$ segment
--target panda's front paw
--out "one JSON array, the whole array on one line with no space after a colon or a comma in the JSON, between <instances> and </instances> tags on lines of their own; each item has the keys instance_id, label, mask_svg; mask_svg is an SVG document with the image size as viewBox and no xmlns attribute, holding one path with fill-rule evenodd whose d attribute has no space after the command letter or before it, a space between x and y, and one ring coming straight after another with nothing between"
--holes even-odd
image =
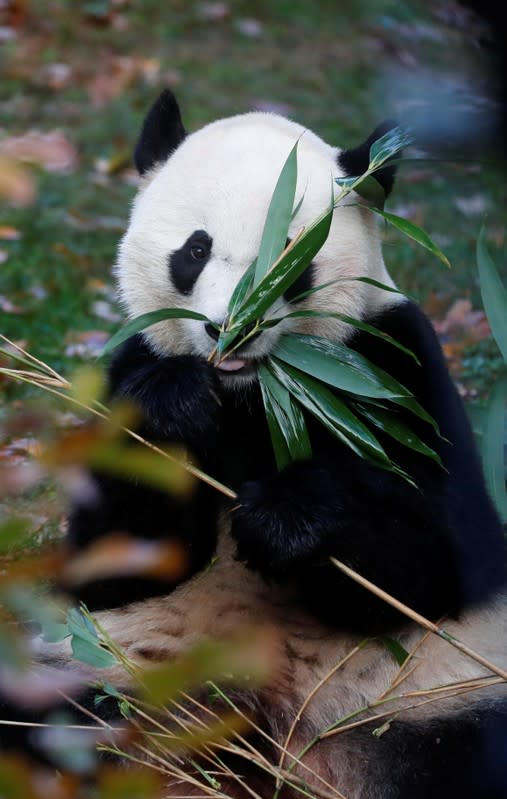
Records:
<instances>
[{"instance_id":1,"label":"panda's front paw","mask_svg":"<svg viewBox=\"0 0 507 799\"><path fill-rule=\"evenodd\" d=\"M243 484L238 494L238 502L233 511L231 533L237 544L237 557L268 579L290 579L310 565L324 561L329 553L331 540L335 534L340 505L331 476L325 468L320 468L310 461L291 465L272 478Z\"/></svg>"},{"instance_id":2,"label":"panda's front paw","mask_svg":"<svg viewBox=\"0 0 507 799\"><path fill-rule=\"evenodd\" d=\"M214 451L216 447L220 413L219 382L213 369L203 358L187 355L167 357L161 357L151 352L139 336L135 336L127 341L111 365L109 376L112 395L127 397L137 406L142 415L142 432L147 438L179 442L187 445L197 454Z\"/></svg>"}]
</instances>

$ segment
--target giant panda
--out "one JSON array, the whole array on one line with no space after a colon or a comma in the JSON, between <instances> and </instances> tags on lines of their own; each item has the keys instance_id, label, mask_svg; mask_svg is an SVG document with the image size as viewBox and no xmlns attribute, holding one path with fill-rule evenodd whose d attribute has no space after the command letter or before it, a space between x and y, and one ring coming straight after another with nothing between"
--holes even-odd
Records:
<instances>
[{"instance_id":1,"label":"giant panda","mask_svg":"<svg viewBox=\"0 0 507 799\"><path fill-rule=\"evenodd\" d=\"M287 757L300 787L284 787L279 796L337 796L355 799L503 799L507 796L507 703L504 683L475 660L424 629L340 571L329 560L333 556L494 663L507 669L507 621L504 597L506 553L502 528L486 489L465 410L451 379L432 326L418 306L399 292L382 290L377 282L394 287L383 261L379 229L364 200L351 196L335 210L328 239L311 264L270 313L279 317L295 300L299 309L334 311L371 323L416 354L417 361L384 340L328 317L290 319L267 330L218 368L207 361L217 339L214 327L188 318L160 322L127 340L115 353L108 371L110 396L131 399L141 411L140 432L152 441L184 444L202 469L235 490L238 498L231 502L203 483L188 498L180 499L94 472L94 493L74 506L69 517L69 546L76 552L114 529L151 539L177 538L187 553L186 577L172 584L139 578L100 580L82 588L80 595L112 638L137 662L144 664L175 657L200 638L222 638L247 625L266 624L276 632L277 668L266 686L239 691L235 700L251 714L264 732L266 760L276 763L291 731ZM281 168L294 143L299 139L297 201L302 198L289 233L294 236L328 206L330 177L355 176L367 169L370 145L390 127L385 123L355 149L338 149L295 122L270 113L253 112L217 121L187 135L175 97L166 89L148 112L134 153L141 180L115 266L120 298L129 317L172 306L192 309L221 324L236 283L256 256L270 199ZM314 456L277 471L255 371L284 331L318 334L351 347L400 380L438 423L441 435L425 422L406 421L440 456L444 467L388 439L384 443L392 457L415 479L416 487L358 457L308 417ZM273 796L275 778L237 758L234 778L221 780L221 796ZM362 711L368 721L318 741L319 733L337 721ZM201 796L188 765L188 782L167 785L165 796ZM396 639L413 656L403 673L385 643ZM375 175L387 196L393 187L395 164L390 164ZM371 705L383 696L391 699L389 721ZM438 701L420 691L456 684L462 689L443 690ZM63 644L53 660L63 666L71 659ZM479 690L464 690L485 676L493 679ZM291 760L313 739L318 739L297 764ZM306 291L325 282L331 284L314 294Z\"/></svg>"}]
</instances>

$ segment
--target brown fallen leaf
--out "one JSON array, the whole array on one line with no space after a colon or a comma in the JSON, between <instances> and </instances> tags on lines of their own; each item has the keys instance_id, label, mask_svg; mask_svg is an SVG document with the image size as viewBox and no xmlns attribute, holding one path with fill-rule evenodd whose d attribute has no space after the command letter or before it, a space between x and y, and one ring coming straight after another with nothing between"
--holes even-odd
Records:
<instances>
[{"instance_id":1,"label":"brown fallen leaf","mask_svg":"<svg viewBox=\"0 0 507 799\"><path fill-rule=\"evenodd\" d=\"M9 137L0 140L0 155L23 162L36 164L49 171L53 172L68 173L74 170L78 162L78 153L74 145L70 142L62 131L58 130L44 132L33 130L19 136Z\"/></svg>"},{"instance_id":2,"label":"brown fallen leaf","mask_svg":"<svg viewBox=\"0 0 507 799\"><path fill-rule=\"evenodd\" d=\"M0 198L4 198L9 202L15 205L24 206L29 205L35 198L36 193L34 180L25 167L12 157L8 157L0 153Z\"/></svg>"},{"instance_id":3,"label":"brown fallen leaf","mask_svg":"<svg viewBox=\"0 0 507 799\"><path fill-rule=\"evenodd\" d=\"M101 330L92 330L79 333L72 333L66 339L65 355L68 357L76 357L86 359L97 357L102 351L105 344L110 337L110 334Z\"/></svg>"},{"instance_id":4,"label":"brown fallen leaf","mask_svg":"<svg viewBox=\"0 0 507 799\"><path fill-rule=\"evenodd\" d=\"M21 231L13 227L5 225L0 225L0 240L11 241L19 240L22 235Z\"/></svg>"},{"instance_id":5,"label":"brown fallen leaf","mask_svg":"<svg viewBox=\"0 0 507 799\"><path fill-rule=\"evenodd\" d=\"M94 542L84 550L70 558L64 569L63 576L64 585L78 585L106 577L114 577L132 575L139 575L157 579L174 581L184 576L187 566L184 549L177 539L158 541L136 538L123 533L112 533Z\"/></svg>"},{"instance_id":6,"label":"brown fallen leaf","mask_svg":"<svg viewBox=\"0 0 507 799\"><path fill-rule=\"evenodd\" d=\"M26 311L23 308L11 302L6 296L0 295L0 310L5 313L12 314L22 314ZM0 250L0 263L2 263L1 252Z\"/></svg>"}]
</instances>

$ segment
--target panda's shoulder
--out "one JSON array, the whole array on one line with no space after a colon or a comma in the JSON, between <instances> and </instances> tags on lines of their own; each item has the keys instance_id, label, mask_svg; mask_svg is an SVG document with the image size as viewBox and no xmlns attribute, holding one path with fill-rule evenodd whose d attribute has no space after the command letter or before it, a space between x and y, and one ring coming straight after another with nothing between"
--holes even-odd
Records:
<instances>
[{"instance_id":1,"label":"panda's shoulder","mask_svg":"<svg viewBox=\"0 0 507 799\"><path fill-rule=\"evenodd\" d=\"M448 373L442 348L433 324L419 305L410 299L403 297L391 304L369 313L364 320L381 333L384 337L377 337L368 332L361 330L355 331L349 342L351 346L380 367L399 379L403 375L431 372L433 376L441 375L446 378ZM401 346L396 348L395 342Z\"/></svg>"}]
</instances>

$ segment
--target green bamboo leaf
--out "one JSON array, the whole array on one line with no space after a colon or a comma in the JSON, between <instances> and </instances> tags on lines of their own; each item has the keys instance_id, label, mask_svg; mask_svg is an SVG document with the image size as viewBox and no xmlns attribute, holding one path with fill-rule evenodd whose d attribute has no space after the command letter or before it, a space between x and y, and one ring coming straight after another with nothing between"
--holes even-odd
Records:
<instances>
[{"instance_id":1,"label":"green bamboo leaf","mask_svg":"<svg viewBox=\"0 0 507 799\"><path fill-rule=\"evenodd\" d=\"M71 647L74 658L80 661L99 668L107 668L117 664L117 660L108 650L103 647L95 629L92 624L81 611L73 607L69 612L67 618L68 629L71 635Z\"/></svg>"},{"instance_id":2,"label":"green bamboo leaf","mask_svg":"<svg viewBox=\"0 0 507 799\"><path fill-rule=\"evenodd\" d=\"M375 437L342 400L335 396L330 390L299 370L286 365L275 358L269 358L268 363L268 368L276 379L313 415L325 426L358 454L362 457L367 457L383 467L392 467L391 462L384 450Z\"/></svg>"},{"instance_id":3,"label":"green bamboo leaf","mask_svg":"<svg viewBox=\"0 0 507 799\"><path fill-rule=\"evenodd\" d=\"M265 382L259 374L259 381L269 430L277 467L280 471L292 462L292 456L275 408L275 403L270 393L266 388Z\"/></svg>"},{"instance_id":4,"label":"green bamboo leaf","mask_svg":"<svg viewBox=\"0 0 507 799\"><path fill-rule=\"evenodd\" d=\"M359 196L365 199L368 203L383 209L386 197L385 192L378 180L372 175L365 174L361 176L352 178L336 178L335 181L342 189L354 190Z\"/></svg>"},{"instance_id":5,"label":"green bamboo leaf","mask_svg":"<svg viewBox=\"0 0 507 799\"><path fill-rule=\"evenodd\" d=\"M400 642L396 640L389 636L382 636L380 640L381 640L384 645L399 666L401 667L410 656L409 654L400 643Z\"/></svg>"},{"instance_id":6,"label":"green bamboo leaf","mask_svg":"<svg viewBox=\"0 0 507 799\"><path fill-rule=\"evenodd\" d=\"M429 457L443 467L442 461L437 453L427 445L392 411L370 405L364 405L360 403L355 403L354 406L361 415L369 422L377 427L405 446L419 453Z\"/></svg>"},{"instance_id":7,"label":"green bamboo leaf","mask_svg":"<svg viewBox=\"0 0 507 799\"><path fill-rule=\"evenodd\" d=\"M310 375L341 390L361 396L380 398L409 397L411 393L386 373L376 367L361 355L345 345L315 336L290 334L282 336L273 352L274 356Z\"/></svg>"},{"instance_id":8,"label":"green bamboo leaf","mask_svg":"<svg viewBox=\"0 0 507 799\"><path fill-rule=\"evenodd\" d=\"M98 668L108 668L118 663L112 654L98 645L92 644L76 635L72 635L71 646L73 657L79 661Z\"/></svg>"},{"instance_id":9,"label":"green bamboo leaf","mask_svg":"<svg viewBox=\"0 0 507 799\"><path fill-rule=\"evenodd\" d=\"M468 402L466 405L466 410L474 433L478 438L482 437L485 424L488 412L487 407L481 405Z\"/></svg>"},{"instance_id":10,"label":"green bamboo leaf","mask_svg":"<svg viewBox=\"0 0 507 799\"><path fill-rule=\"evenodd\" d=\"M245 300L253 284L257 260L256 258L242 276L238 282L231 296L228 307L228 316L232 323L232 321L236 312L241 306Z\"/></svg>"},{"instance_id":11,"label":"green bamboo leaf","mask_svg":"<svg viewBox=\"0 0 507 799\"><path fill-rule=\"evenodd\" d=\"M384 398L408 410L429 424L438 432L438 425L406 388L387 373L347 346L318 337L291 334L282 336L275 349L273 354L290 364L327 383L346 392L356 395L366 402L371 403L372 399Z\"/></svg>"},{"instance_id":12,"label":"green bamboo leaf","mask_svg":"<svg viewBox=\"0 0 507 799\"><path fill-rule=\"evenodd\" d=\"M345 278L339 278L320 284L305 291L290 300L290 304L295 304L306 298L312 294L317 292L334 284L352 281L364 282L384 290L398 294L402 293L397 289L370 278L362 277L347 277Z\"/></svg>"},{"instance_id":13,"label":"green bamboo leaf","mask_svg":"<svg viewBox=\"0 0 507 799\"><path fill-rule=\"evenodd\" d=\"M265 320L261 325L262 328L271 327L288 318L309 318L313 317L334 318L344 322L358 329L368 333L383 340L399 349L419 363L419 361L414 353L403 345L387 334L372 325L340 313L336 312L302 310L289 313L281 317L275 319Z\"/></svg>"},{"instance_id":14,"label":"green bamboo leaf","mask_svg":"<svg viewBox=\"0 0 507 799\"><path fill-rule=\"evenodd\" d=\"M481 293L484 307L492 333L506 363L507 363L507 290L491 257L486 245L486 236L484 227L482 227L478 238L476 251Z\"/></svg>"},{"instance_id":15,"label":"green bamboo leaf","mask_svg":"<svg viewBox=\"0 0 507 799\"><path fill-rule=\"evenodd\" d=\"M311 458L312 453L310 441L303 414L298 404L294 402L288 391L279 381L275 380L270 372L265 366L261 365L258 371L258 375L271 433L278 467L280 469L291 461ZM279 446L279 434L283 437L283 447ZM272 431L270 421L276 424L277 430ZM278 455L275 443L278 445ZM275 435L273 441L273 431Z\"/></svg>"},{"instance_id":16,"label":"green bamboo leaf","mask_svg":"<svg viewBox=\"0 0 507 799\"><path fill-rule=\"evenodd\" d=\"M450 268L450 263L447 257L433 241L423 229L411 222L403 218L388 212L372 207L370 210L383 218L392 225L406 235L428 250L443 262L446 266Z\"/></svg>"},{"instance_id":17,"label":"green bamboo leaf","mask_svg":"<svg viewBox=\"0 0 507 799\"><path fill-rule=\"evenodd\" d=\"M297 154L298 140L293 147L286 160L280 174L271 199L264 227L258 254L253 285L257 286L285 248L294 204L297 179Z\"/></svg>"},{"instance_id":18,"label":"green bamboo leaf","mask_svg":"<svg viewBox=\"0 0 507 799\"><path fill-rule=\"evenodd\" d=\"M294 240L290 249L266 274L236 314L234 326L221 335L221 352L227 349L223 342L227 340L227 347L240 334L241 330L255 320L261 319L263 315L273 304L294 282L303 272L327 239L332 219L333 210L331 206L302 236Z\"/></svg>"},{"instance_id":19,"label":"green bamboo leaf","mask_svg":"<svg viewBox=\"0 0 507 799\"><path fill-rule=\"evenodd\" d=\"M388 160L412 143L413 139L407 130L399 126L397 126L388 131L387 133L380 137L371 145L369 155L370 162L368 169L370 170L379 168Z\"/></svg>"},{"instance_id":20,"label":"green bamboo leaf","mask_svg":"<svg viewBox=\"0 0 507 799\"><path fill-rule=\"evenodd\" d=\"M167 308L154 311L143 314L130 321L114 334L105 345L99 357L103 357L108 354L120 344L135 334L158 322L169 319L182 318L186 318L209 322L216 327L218 326L202 314L189 310L181 308Z\"/></svg>"},{"instance_id":21,"label":"green bamboo leaf","mask_svg":"<svg viewBox=\"0 0 507 799\"><path fill-rule=\"evenodd\" d=\"M507 523L507 496L505 479L504 448L506 403L507 397L507 375L503 375L495 384L488 399L487 408L487 415L484 421L481 449L483 464L487 484L491 496L503 521Z\"/></svg>"},{"instance_id":22,"label":"green bamboo leaf","mask_svg":"<svg viewBox=\"0 0 507 799\"><path fill-rule=\"evenodd\" d=\"M294 208L291 215L291 221L293 221L297 215L299 211L300 210L304 200L306 192L306 186L304 191L302 195L298 202Z\"/></svg>"},{"instance_id":23,"label":"green bamboo leaf","mask_svg":"<svg viewBox=\"0 0 507 799\"><path fill-rule=\"evenodd\" d=\"M386 291L402 295L403 293L393 286L390 286L374 279L368 277L360 276L355 277L351 277L346 279L365 283Z\"/></svg>"}]
</instances>

